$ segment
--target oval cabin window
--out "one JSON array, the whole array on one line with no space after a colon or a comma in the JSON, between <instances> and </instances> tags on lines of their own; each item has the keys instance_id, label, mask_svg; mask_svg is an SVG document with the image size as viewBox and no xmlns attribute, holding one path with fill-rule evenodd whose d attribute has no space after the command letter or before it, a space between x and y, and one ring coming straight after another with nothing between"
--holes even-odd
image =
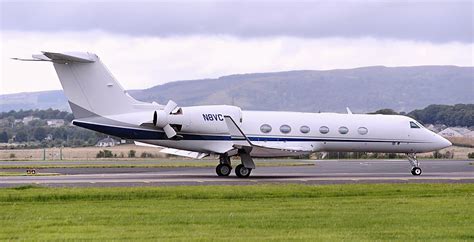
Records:
<instances>
[{"instance_id":1,"label":"oval cabin window","mask_svg":"<svg viewBox=\"0 0 474 242\"><path fill-rule=\"evenodd\" d=\"M282 125L280 128L280 130L281 132L286 134L290 132L291 131L291 127L288 125Z\"/></svg>"},{"instance_id":2,"label":"oval cabin window","mask_svg":"<svg viewBox=\"0 0 474 242\"><path fill-rule=\"evenodd\" d=\"M307 126L301 126L300 128L300 132L302 133L306 133L305 134L310 132L310 128Z\"/></svg>"},{"instance_id":3,"label":"oval cabin window","mask_svg":"<svg viewBox=\"0 0 474 242\"><path fill-rule=\"evenodd\" d=\"M364 127L359 127L358 129L358 133L362 135L364 135L368 133L368 129Z\"/></svg>"},{"instance_id":4,"label":"oval cabin window","mask_svg":"<svg viewBox=\"0 0 474 242\"><path fill-rule=\"evenodd\" d=\"M342 134L347 134L349 131L347 127L343 126L342 125L339 129L339 133Z\"/></svg>"},{"instance_id":5,"label":"oval cabin window","mask_svg":"<svg viewBox=\"0 0 474 242\"><path fill-rule=\"evenodd\" d=\"M271 126L267 124L263 124L260 128L261 132L263 133L267 133L271 132L272 128Z\"/></svg>"},{"instance_id":6,"label":"oval cabin window","mask_svg":"<svg viewBox=\"0 0 474 242\"><path fill-rule=\"evenodd\" d=\"M321 132L319 133L326 134L329 132L329 128L326 126L321 126L319 130Z\"/></svg>"}]
</instances>

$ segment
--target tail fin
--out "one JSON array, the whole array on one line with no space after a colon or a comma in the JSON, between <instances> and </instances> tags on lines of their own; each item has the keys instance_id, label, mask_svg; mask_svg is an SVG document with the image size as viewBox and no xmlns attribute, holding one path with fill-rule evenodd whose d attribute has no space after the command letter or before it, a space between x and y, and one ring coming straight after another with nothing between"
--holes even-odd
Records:
<instances>
[{"instance_id":1,"label":"tail fin","mask_svg":"<svg viewBox=\"0 0 474 242\"><path fill-rule=\"evenodd\" d=\"M44 60L48 59L53 62L56 71L75 118L84 118L98 115L101 116L127 113L134 111L134 105L143 103L136 100L129 95L116 80L105 66L95 54L82 52L68 53L63 53L43 52L43 56L33 56L34 58Z\"/></svg>"}]
</instances>

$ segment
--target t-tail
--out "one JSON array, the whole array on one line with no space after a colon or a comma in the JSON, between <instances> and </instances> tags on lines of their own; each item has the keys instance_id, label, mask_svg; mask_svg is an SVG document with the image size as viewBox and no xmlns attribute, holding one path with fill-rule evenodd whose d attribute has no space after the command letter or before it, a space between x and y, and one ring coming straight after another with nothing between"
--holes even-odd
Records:
<instances>
[{"instance_id":1,"label":"t-tail","mask_svg":"<svg viewBox=\"0 0 474 242\"><path fill-rule=\"evenodd\" d=\"M117 81L107 68L95 54L86 52L68 52L62 53L46 52L42 52L43 54L37 55L33 55L33 61L52 61L72 111L76 119L86 118L96 116L105 116L129 113L136 111L136 106L144 103L136 100L129 95Z\"/></svg>"}]
</instances>

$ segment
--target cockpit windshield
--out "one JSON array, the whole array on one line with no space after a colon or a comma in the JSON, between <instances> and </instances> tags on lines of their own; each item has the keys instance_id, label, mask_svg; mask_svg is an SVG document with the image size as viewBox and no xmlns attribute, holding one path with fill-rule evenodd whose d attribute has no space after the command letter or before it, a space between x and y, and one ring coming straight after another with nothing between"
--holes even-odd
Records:
<instances>
[{"instance_id":1,"label":"cockpit windshield","mask_svg":"<svg viewBox=\"0 0 474 242\"><path fill-rule=\"evenodd\" d=\"M412 121L410 121L410 128L421 128L418 124Z\"/></svg>"}]
</instances>

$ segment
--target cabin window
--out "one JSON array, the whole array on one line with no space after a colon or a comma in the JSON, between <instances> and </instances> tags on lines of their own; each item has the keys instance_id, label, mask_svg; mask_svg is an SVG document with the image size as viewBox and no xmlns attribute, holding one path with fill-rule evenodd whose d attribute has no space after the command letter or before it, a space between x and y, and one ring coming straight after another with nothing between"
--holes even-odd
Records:
<instances>
[{"instance_id":1,"label":"cabin window","mask_svg":"<svg viewBox=\"0 0 474 242\"><path fill-rule=\"evenodd\" d=\"M310 128L309 127L304 125L305 126L301 126L300 128L300 132L302 133L306 133L305 134L310 132Z\"/></svg>"},{"instance_id":2,"label":"cabin window","mask_svg":"<svg viewBox=\"0 0 474 242\"><path fill-rule=\"evenodd\" d=\"M280 130L281 132L286 134L290 132L291 131L291 127L288 125L282 125L281 127L280 125Z\"/></svg>"},{"instance_id":3,"label":"cabin window","mask_svg":"<svg viewBox=\"0 0 474 242\"><path fill-rule=\"evenodd\" d=\"M349 130L347 127L343 126L342 125L339 129L339 133L342 134L346 134L350 131Z\"/></svg>"},{"instance_id":4,"label":"cabin window","mask_svg":"<svg viewBox=\"0 0 474 242\"><path fill-rule=\"evenodd\" d=\"M420 128L420 126L418 126L415 122L411 121L410 122L410 128Z\"/></svg>"},{"instance_id":5,"label":"cabin window","mask_svg":"<svg viewBox=\"0 0 474 242\"><path fill-rule=\"evenodd\" d=\"M360 135L364 135L368 133L368 129L364 127L360 127L358 128L358 132Z\"/></svg>"},{"instance_id":6,"label":"cabin window","mask_svg":"<svg viewBox=\"0 0 474 242\"><path fill-rule=\"evenodd\" d=\"M321 126L319 130L321 134L327 134L329 132L329 128L326 126Z\"/></svg>"},{"instance_id":7,"label":"cabin window","mask_svg":"<svg viewBox=\"0 0 474 242\"><path fill-rule=\"evenodd\" d=\"M272 128L271 126L267 124L263 124L260 128L261 132L263 133L267 133L271 132Z\"/></svg>"}]
</instances>

